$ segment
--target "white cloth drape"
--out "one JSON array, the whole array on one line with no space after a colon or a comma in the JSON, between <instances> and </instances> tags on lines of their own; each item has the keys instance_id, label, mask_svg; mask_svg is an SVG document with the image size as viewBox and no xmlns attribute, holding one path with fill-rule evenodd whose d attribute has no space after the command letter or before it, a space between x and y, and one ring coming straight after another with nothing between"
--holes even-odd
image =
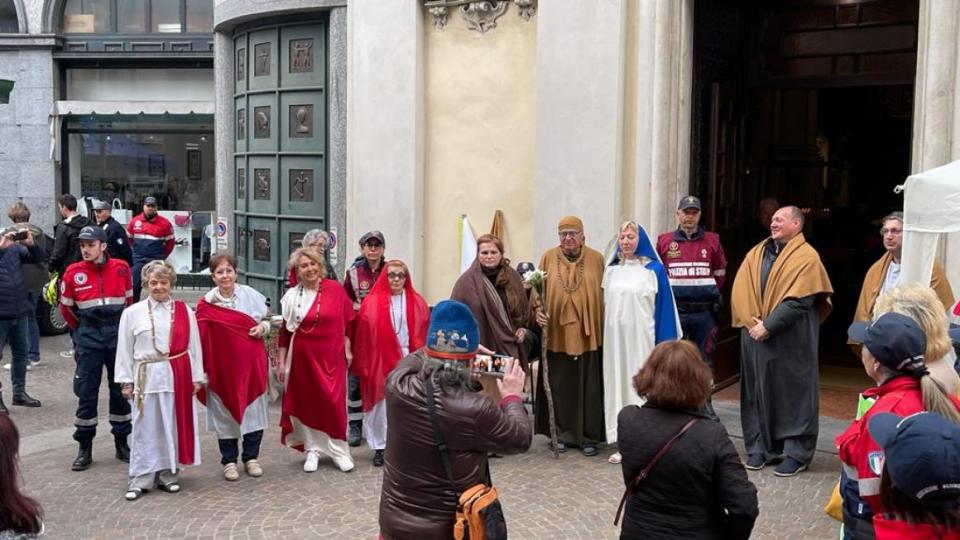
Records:
<instances>
[{"instance_id":1,"label":"white cloth drape","mask_svg":"<svg viewBox=\"0 0 960 540\"><path fill-rule=\"evenodd\" d=\"M954 290L960 288L960 214L957 210L960 206L960 160L910 176L904 184L904 240L900 283L914 283L929 284L940 238L944 236L946 257L944 268Z\"/></svg>"},{"instance_id":2,"label":"white cloth drape","mask_svg":"<svg viewBox=\"0 0 960 540\"><path fill-rule=\"evenodd\" d=\"M607 266L604 276L603 283L605 309L603 358L604 404L607 443L614 443L617 439L617 416L623 407L631 404L642 405L643 401L636 393L632 386L632 378L641 368L655 345L655 309L658 286L656 273L644 267L646 259L627 260L621 265Z\"/></svg>"}]
</instances>

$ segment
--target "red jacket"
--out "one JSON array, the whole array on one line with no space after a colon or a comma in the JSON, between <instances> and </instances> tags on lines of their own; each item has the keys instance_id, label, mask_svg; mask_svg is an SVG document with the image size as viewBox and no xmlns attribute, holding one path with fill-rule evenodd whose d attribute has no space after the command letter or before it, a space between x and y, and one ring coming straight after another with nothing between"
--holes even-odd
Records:
<instances>
[{"instance_id":1,"label":"red jacket","mask_svg":"<svg viewBox=\"0 0 960 540\"><path fill-rule=\"evenodd\" d=\"M105 261L100 264L84 261L72 264L67 268L61 281L61 297L59 309L65 320L73 332L72 336L75 346L96 349L106 349L115 348L120 316L124 308L133 302L131 270L125 261L111 258L105 254Z\"/></svg>"},{"instance_id":2,"label":"red jacket","mask_svg":"<svg viewBox=\"0 0 960 540\"><path fill-rule=\"evenodd\" d=\"M175 239L172 224L164 216L157 215L151 220L146 219L142 213L131 219L128 224L127 231L132 243L134 263L143 263L155 260L162 260L169 256L175 246Z\"/></svg>"},{"instance_id":3,"label":"red jacket","mask_svg":"<svg viewBox=\"0 0 960 540\"><path fill-rule=\"evenodd\" d=\"M924 410L920 381L908 376L901 376L888 381L878 387L869 389L863 392L864 397L873 397L877 400L860 420L854 420L850 426L836 438L839 456L847 476L858 483L861 498L868 502L876 517L886 511L879 499L880 479L884 456L883 451L870 435L867 428L870 418L877 413L888 412L901 416L907 416ZM960 401L954 395L948 395L955 406L960 410Z\"/></svg>"},{"instance_id":4,"label":"red jacket","mask_svg":"<svg viewBox=\"0 0 960 540\"><path fill-rule=\"evenodd\" d=\"M960 530L947 530L927 524L911 525L905 522L887 519L880 515L876 515L873 520L875 536L875 540L901 540L905 539L916 540L960 540Z\"/></svg>"},{"instance_id":5,"label":"red jacket","mask_svg":"<svg viewBox=\"0 0 960 540\"><path fill-rule=\"evenodd\" d=\"M719 302L721 297L720 289L724 286L727 263L719 237L716 233L705 231L699 227L692 237L687 238L679 228L673 231L661 234L657 241L657 251L668 274L672 290L679 309L683 312L684 304L711 304Z\"/></svg>"}]
</instances>

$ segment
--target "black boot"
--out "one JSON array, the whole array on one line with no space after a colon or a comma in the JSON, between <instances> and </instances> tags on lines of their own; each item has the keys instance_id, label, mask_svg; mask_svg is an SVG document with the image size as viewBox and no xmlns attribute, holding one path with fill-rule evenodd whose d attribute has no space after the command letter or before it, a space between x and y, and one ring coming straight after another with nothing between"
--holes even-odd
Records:
<instances>
[{"instance_id":1,"label":"black boot","mask_svg":"<svg viewBox=\"0 0 960 540\"><path fill-rule=\"evenodd\" d=\"M4 403L2 397L2 393L0 393L0 414L6 415L10 414Z\"/></svg>"},{"instance_id":2,"label":"black boot","mask_svg":"<svg viewBox=\"0 0 960 540\"><path fill-rule=\"evenodd\" d=\"M124 462L129 463L130 457L130 449L126 441L126 437L115 437L116 459Z\"/></svg>"},{"instance_id":3,"label":"black boot","mask_svg":"<svg viewBox=\"0 0 960 540\"><path fill-rule=\"evenodd\" d=\"M82 471L88 469L92 462L92 443L81 443L77 456L72 465L72 471Z\"/></svg>"},{"instance_id":4,"label":"black boot","mask_svg":"<svg viewBox=\"0 0 960 540\"><path fill-rule=\"evenodd\" d=\"M354 420L349 422L348 444L352 447L358 447L361 445L361 441L362 425L361 421Z\"/></svg>"},{"instance_id":5,"label":"black boot","mask_svg":"<svg viewBox=\"0 0 960 540\"><path fill-rule=\"evenodd\" d=\"M20 393L15 393L13 397L12 404L16 406L33 407L40 407L42 402L29 396L25 391L18 392Z\"/></svg>"}]
</instances>

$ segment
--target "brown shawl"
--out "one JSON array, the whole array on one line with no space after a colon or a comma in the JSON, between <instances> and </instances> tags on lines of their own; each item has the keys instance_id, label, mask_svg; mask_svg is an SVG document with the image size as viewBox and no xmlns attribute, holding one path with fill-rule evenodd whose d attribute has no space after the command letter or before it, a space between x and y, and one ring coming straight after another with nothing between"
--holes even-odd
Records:
<instances>
[{"instance_id":1,"label":"brown shawl","mask_svg":"<svg viewBox=\"0 0 960 540\"><path fill-rule=\"evenodd\" d=\"M451 294L451 299L459 301L467 305L477 320L481 344L499 353L507 354L515 358L521 358L522 350L514 335L518 327L511 321L510 310L505 304L492 282L484 275L478 258L458 279ZM520 305L517 311L527 316L529 310L527 298L520 275L507 265L500 270L506 273L508 284Z\"/></svg>"},{"instance_id":2,"label":"brown shawl","mask_svg":"<svg viewBox=\"0 0 960 540\"><path fill-rule=\"evenodd\" d=\"M548 323L548 350L575 356L586 352L598 350L602 344L602 337L604 316L601 285L604 271L603 255L585 245L578 260L572 262L568 260L559 246L545 252L540 263L540 268L546 272L546 292Z\"/></svg>"},{"instance_id":3,"label":"brown shawl","mask_svg":"<svg viewBox=\"0 0 960 540\"><path fill-rule=\"evenodd\" d=\"M854 321L868 321L872 319L873 308L882 288L893 255L888 252L875 263L870 268L865 276L854 318ZM935 292L944 306L944 310L949 310L953 305L954 301L953 292L940 264L935 262L933 266L930 286Z\"/></svg>"},{"instance_id":4,"label":"brown shawl","mask_svg":"<svg viewBox=\"0 0 960 540\"><path fill-rule=\"evenodd\" d=\"M731 301L734 327L749 328L755 325L754 317L764 320L780 304L788 298L801 298L817 294L816 306L821 323L827 317L832 309L830 298L833 292L830 280L816 250L805 241L804 235L800 233L786 244L771 267L763 297L760 293L761 264L766 239L749 251L738 271L733 285Z\"/></svg>"}]
</instances>

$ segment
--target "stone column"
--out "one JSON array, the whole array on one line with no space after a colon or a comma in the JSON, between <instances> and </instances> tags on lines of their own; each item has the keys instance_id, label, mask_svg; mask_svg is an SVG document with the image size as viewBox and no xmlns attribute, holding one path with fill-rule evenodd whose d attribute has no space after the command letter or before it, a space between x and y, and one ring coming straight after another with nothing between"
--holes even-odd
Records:
<instances>
[{"instance_id":1,"label":"stone column","mask_svg":"<svg viewBox=\"0 0 960 540\"><path fill-rule=\"evenodd\" d=\"M641 0L636 7L638 11L637 46L635 50L635 70L631 70L636 88L636 115L634 119L633 147L625 151L633 153L634 166L633 177L624 180L634 183L634 199L629 202L634 212L625 212L639 221L645 227L653 242L659 233L674 228L676 204L680 196L688 193L690 172L693 25L693 0Z\"/></svg>"},{"instance_id":2,"label":"stone column","mask_svg":"<svg viewBox=\"0 0 960 540\"><path fill-rule=\"evenodd\" d=\"M534 253L536 258L547 248L557 245L556 225L559 218L568 214L579 215L584 221L588 244L601 251L614 232L620 209L624 38L625 34L625 0L586 2L582 0L551 0L539 4L537 27L536 90L536 124L534 198Z\"/></svg>"},{"instance_id":3,"label":"stone column","mask_svg":"<svg viewBox=\"0 0 960 540\"><path fill-rule=\"evenodd\" d=\"M328 85L327 89L328 109L328 143L329 189L328 228L336 228L342 237L347 231L346 217L347 213L346 188L347 178L347 74L348 38L347 7L338 7L330 10L328 30ZM338 275L342 276L347 254L353 253L343 241L339 241L336 250Z\"/></svg>"},{"instance_id":4,"label":"stone column","mask_svg":"<svg viewBox=\"0 0 960 540\"><path fill-rule=\"evenodd\" d=\"M424 180L423 119L423 24L425 16L419 0L351 0L348 4L348 35L347 198L347 234L340 239L346 244L346 259L357 253L357 241L364 231L375 229L382 231L386 237L387 257L403 259L410 265L417 287L421 288L423 249L423 186Z\"/></svg>"},{"instance_id":5,"label":"stone column","mask_svg":"<svg viewBox=\"0 0 960 540\"><path fill-rule=\"evenodd\" d=\"M228 221L228 249L235 254L236 240L236 225L234 221L236 170L234 155L235 148L234 119L234 102L233 97L235 74L233 38L226 34L217 31L214 35L214 63L215 105L214 123L215 137L216 218L225 217ZM216 251L216 237L212 248Z\"/></svg>"},{"instance_id":6,"label":"stone column","mask_svg":"<svg viewBox=\"0 0 960 540\"><path fill-rule=\"evenodd\" d=\"M914 92L915 103L914 107L911 172L916 173L960 159L960 52L957 45L957 36L960 31L960 2L949 0L921 0L918 33L917 73ZM946 241L941 241L937 259L943 264L955 293L960 289L960 234L955 234ZM908 235L904 242L910 242Z\"/></svg>"}]
</instances>

